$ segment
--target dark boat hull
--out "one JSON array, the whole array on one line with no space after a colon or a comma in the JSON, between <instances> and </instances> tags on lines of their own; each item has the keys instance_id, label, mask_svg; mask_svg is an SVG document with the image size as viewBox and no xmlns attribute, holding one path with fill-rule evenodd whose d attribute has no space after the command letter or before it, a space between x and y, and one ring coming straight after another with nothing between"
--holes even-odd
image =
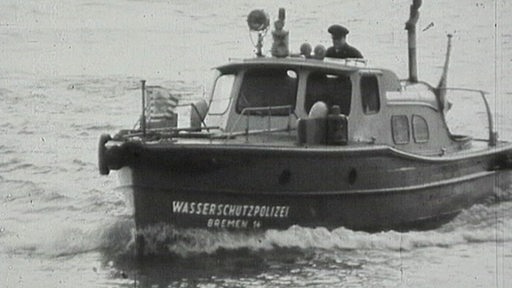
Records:
<instances>
[{"instance_id":1,"label":"dark boat hull","mask_svg":"<svg viewBox=\"0 0 512 288\"><path fill-rule=\"evenodd\" d=\"M312 149L260 149L256 147L198 146L170 146L138 147L123 173L124 182L132 188L135 220L138 229L162 223L185 228L229 229L233 230L284 229L293 225L330 228L343 227L357 230L374 231L392 229L398 230L434 228L453 218L462 210L494 194L498 177L502 185L508 185L511 177L503 177L507 172L499 168L500 153L482 153L467 157L439 159L417 158L387 148L318 150Z\"/></svg>"}]
</instances>

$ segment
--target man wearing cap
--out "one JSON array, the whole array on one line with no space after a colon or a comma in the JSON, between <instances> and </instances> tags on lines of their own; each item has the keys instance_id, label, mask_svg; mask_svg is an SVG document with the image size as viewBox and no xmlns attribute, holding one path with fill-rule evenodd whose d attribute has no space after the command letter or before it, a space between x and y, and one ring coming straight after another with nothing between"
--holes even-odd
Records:
<instances>
[{"instance_id":1,"label":"man wearing cap","mask_svg":"<svg viewBox=\"0 0 512 288\"><path fill-rule=\"evenodd\" d=\"M325 57L346 59L347 58L363 58L362 54L355 48L347 44L346 40L346 36L349 32L348 29L340 25L333 25L328 28L328 32L332 35L333 46L327 49Z\"/></svg>"}]
</instances>

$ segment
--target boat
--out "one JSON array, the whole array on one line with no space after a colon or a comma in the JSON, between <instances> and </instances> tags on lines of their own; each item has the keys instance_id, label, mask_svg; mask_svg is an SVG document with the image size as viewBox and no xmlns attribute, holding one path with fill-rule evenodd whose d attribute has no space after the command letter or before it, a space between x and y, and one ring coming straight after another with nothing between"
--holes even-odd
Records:
<instances>
[{"instance_id":1,"label":"boat","mask_svg":"<svg viewBox=\"0 0 512 288\"><path fill-rule=\"evenodd\" d=\"M262 10L253 10L247 20L252 34L257 36L255 58L232 60L214 69L215 79L206 99L193 103L183 103L167 89L141 82L142 110L139 122L135 129L122 130L114 135L103 134L99 142L99 171L104 176L117 169L122 184L128 188L137 232L163 224L178 229L197 229L232 231L259 231L269 229L286 229L294 225L305 227L345 228L366 231L432 229L448 222L463 210L492 196L498 179L502 185L511 185L512 143L498 139L485 91L446 87L451 41L449 36L445 65L439 85L433 86L417 79L415 31L421 1L414 0L406 27L409 45L409 78L401 81L393 71L370 66L365 59L331 59L325 57L325 47L302 44L301 53L291 53L288 44L288 32L284 29L285 11L280 9L270 55L264 55L263 40L269 29L269 16ZM448 101L448 94L454 91L478 97L482 100L487 129L484 139L454 133L448 125L447 116L456 104Z\"/></svg>"}]
</instances>

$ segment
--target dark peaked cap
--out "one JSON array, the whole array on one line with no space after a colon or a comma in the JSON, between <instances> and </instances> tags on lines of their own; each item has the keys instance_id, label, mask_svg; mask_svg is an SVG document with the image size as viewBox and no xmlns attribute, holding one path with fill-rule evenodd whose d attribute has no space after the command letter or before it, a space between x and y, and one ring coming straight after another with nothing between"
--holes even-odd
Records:
<instances>
[{"instance_id":1,"label":"dark peaked cap","mask_svg":"<svg viewBox=\"0 0 512 288\"><path fill-rule=\"evenodd\" d=\"M340 38L346 36L349 32L350 31L346 28L340 25L334 24L336 25L333 25L328 28L328 32L331 33L333 38Z\"/></svg>"}]
</instances>

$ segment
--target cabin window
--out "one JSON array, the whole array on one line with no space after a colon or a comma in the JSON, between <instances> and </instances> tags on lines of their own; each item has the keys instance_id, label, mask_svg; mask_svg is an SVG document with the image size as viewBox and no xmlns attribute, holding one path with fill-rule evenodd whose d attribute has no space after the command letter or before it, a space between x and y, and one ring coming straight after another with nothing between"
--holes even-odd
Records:
<instances>
[{"instance_id":1,"label":"cabin window","mask_svg":"<svg viewBox=\"0 0 512 288\"><path fill-rule=\"evenodd\" d=\"M380 96L379 91L378 80L375 75L362 75L360 82L361 92L363 111L366 114L372 114L377 113L380 109Z\"/></svg>"},{"instance_id":2,"label":"cabin window","mask_svg":"<svg viewBox=\"0 0 512 288\"><path fill-rule=\"evenodd\" d=\"M243 80L238 97L236 109L236 113L243 113L246 115L267 115L286 116L295 110L296 99L298 79L296 71L285 68L259 68L246 71ZM280 106L286 106L288 107L278 108Z\"/></svg>"},{"instance_id":3,"label":"cabin window","mask_svg":"<svg viewBox=\"0 0 512 288\"><path fill-rule=\"evenodd\" d=\"M310 109L316 102L321 101L325 102L330 107L337 104L340 108L342 114L348 115L350 111L352 88L350 77L346 75L338 74L332 74L321 72L312 72L308 77L306 89L305 110L309 113Z\"/></svg>"},{"instance_id":4,"label":"cabin window","mask_svg":"<svg viewBox=\"0 0 512 288\"><path fill-rule=\"evenodd\" d=\"M427 122L424 118L418 115L413 115L412 120L413 133L414 141L417 143L423 143L428 142L429 138L429 130Z\"/></svg>"},{"instance_id":5,"label":"cabin window","mask_svg":"<svg viewBox=\"0 0 512 288\"><path fill-rule=\"evenodd\" d=\"M393 140L395 144L407 144L410 142L409 125L408 117L404 115L396 115L391 118Z\"/></svg>"},{"instance_id":6,"label":"cabin window","mask_svg":"<svg viewBox=\"0 0 512 288\"><path fill-rule=\"evenodd\" d=\"M220 76L216 79L209 107L208 113L211 115L221 115L225 113L228 109L230 103L232 90L234 85L235 75L231 74L225 74Z\"/></svg>"}]
</instances>

